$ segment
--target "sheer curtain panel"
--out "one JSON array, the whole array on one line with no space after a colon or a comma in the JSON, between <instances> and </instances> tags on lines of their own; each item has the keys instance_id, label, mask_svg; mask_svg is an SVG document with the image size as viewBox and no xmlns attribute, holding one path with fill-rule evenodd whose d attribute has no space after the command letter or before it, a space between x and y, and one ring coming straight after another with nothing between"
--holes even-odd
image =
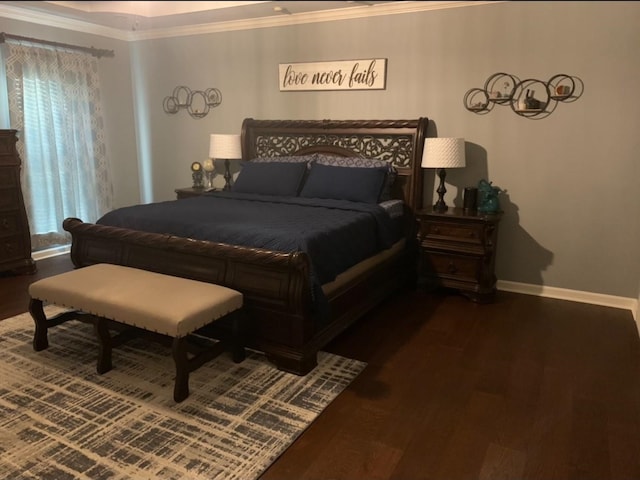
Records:
<instances>
[{"instance_id":1,"label":"sheer curtain panel","mask_svg":"<svg viewBox=\"0 0 640 480\"><path fill-rule=\"evenodd\" d=\"M68 217L76 217L93 223L104 213L112 208L112 189L109 160L106 153L97 60L88 53L11 41L7 41L5 55L10 125L19 132L18 150L23 162L22 185L32 238L32 248L36 251L71 243L69 236L62 228L62 221Z\"/></svg>"}]
</instances>

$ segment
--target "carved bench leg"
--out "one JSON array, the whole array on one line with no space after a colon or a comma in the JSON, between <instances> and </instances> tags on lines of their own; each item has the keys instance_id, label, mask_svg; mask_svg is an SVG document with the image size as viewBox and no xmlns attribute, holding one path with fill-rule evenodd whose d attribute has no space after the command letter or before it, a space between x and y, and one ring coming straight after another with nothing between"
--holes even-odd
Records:
<instances>
[{"instance_id":1,"label":"carved bench leg","mask_svg":"<svg viewBox=\"0 0 640 480\"><path fill-rule=\"evenodd\" d=\"M29 305L29 311L35 323L35 331L33 341L33 347L35 351L40 351L48 348L47 321L43 308L43 301L33 298L31 298Z\"/></svg>"},{"instance_id":2,"label":"carved bench leg","mask_svg":"<svg viewBox=\"0 0 640 480\"><path fill-rule=\"evenodd\" d=\"M181 337L179 338L174 338L172 344L172 352L175 364L176 374L174 390L174 399L177 403L181 402L187 398L189 394L189 377L190 367L188 359L188 352L187 337Z\"/></svg>"},{"instance_id":3,"label":"carved bench leg","mask_svg":"<svg viewBox=\"0 0 640 480\"><path fill-rule=\"evenodd\" d=\"M99 344L99 349L96 369L98 374L106 373L112 369L112 338L107 325L107 319L100 317L96 317L94 328Z\"/></svg>"}]
</instances>

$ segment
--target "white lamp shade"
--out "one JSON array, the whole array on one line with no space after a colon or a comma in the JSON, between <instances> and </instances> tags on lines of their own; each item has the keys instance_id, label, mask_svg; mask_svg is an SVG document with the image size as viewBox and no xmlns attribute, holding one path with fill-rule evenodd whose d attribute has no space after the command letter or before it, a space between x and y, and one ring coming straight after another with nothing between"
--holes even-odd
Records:
<instances>
[{"instance_id":1,"label":"white lamp shade","mask_svg":"<svg viewBox=\"0 0 640 480\"><path fill-rule=\"evenodd\" d=\"M465 142L464 138L427 138L425 141L421 166L424 168L458 168L465 167Z\"/></svg>"},{"instance_id":2,"label":"white lamp shade","mask_svg":"<svg viewBox=\"0 0 640 480\"><path fill-rule=\"evenodd\" d=\"M210 134L210 140L209 157L217 159L242 159L241 140L241 135L231 134Z\"/></svg>"}]
</instances>

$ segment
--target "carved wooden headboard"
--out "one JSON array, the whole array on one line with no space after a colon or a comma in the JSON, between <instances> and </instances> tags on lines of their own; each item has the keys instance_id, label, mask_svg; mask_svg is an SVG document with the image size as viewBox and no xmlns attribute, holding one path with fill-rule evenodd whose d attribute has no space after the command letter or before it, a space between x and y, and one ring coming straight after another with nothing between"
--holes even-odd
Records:
<instances>
[{"instance_id":1,"label":"carved wooden headboard","mask_svg":"<svg viewBox=\"0 0 640 480\"><path fill-rule=\"evenodd\" d=\"M259 120L248 118L243 121L242 130L242 144L243 160L249 160L259 157L270 157L308 154L316 152L347 156L356 156L384 160L391 163L399 173L394 185L393 195L404 200L406 205L412 212L422 207L423 187L423 175L421 164L424 141L427 133L428 119L423 117L416 120Z\"/></svg>"}]
</instances>

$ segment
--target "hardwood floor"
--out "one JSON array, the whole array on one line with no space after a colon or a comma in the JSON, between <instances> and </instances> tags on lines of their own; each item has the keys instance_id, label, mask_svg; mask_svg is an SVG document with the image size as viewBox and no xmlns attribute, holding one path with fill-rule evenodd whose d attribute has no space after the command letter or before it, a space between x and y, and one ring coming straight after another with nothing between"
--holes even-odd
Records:
<instances>
[{"instance_id":1,"label":"hardwood floor","mask_svg":"<svg viewBox=\"0 0 640 480\"><path fill-rule=\"evenodd\" d=\"M399 294L362 319L327 347L327 351L368 362L367 368L263 475L262 480L357 479L445 480L468 479L592 479L603 480L640 479L640 340L630 311L503 292L499 292L495 304L475 305L458 295L435 295L416 290ZM0 319L27 311L28 299L27 288L32 281L73 268L67 256L38 261L38 273L30 276L0 276Z\"/></svg>"}]
</instances>

